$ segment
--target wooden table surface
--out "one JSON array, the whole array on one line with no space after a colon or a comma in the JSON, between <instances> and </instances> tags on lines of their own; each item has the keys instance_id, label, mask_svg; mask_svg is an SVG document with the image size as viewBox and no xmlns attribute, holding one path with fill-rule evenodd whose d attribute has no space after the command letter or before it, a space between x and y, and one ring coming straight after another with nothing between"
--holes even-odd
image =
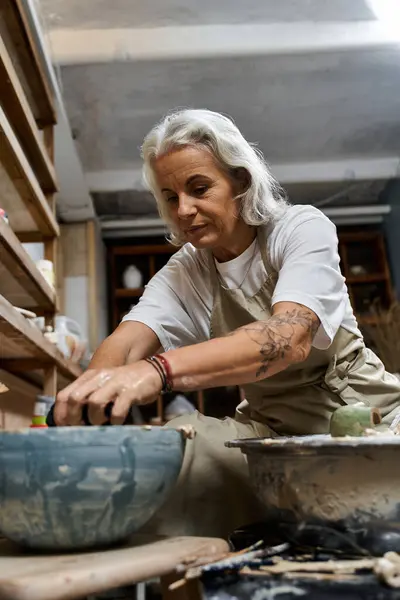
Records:
<instances>
[{"instance_id":1,"label":"wooden table surface","mask_svg":"<svg viewBox=\"0 0 400 600\"><path fill-rule=\"evenodd\" d=\"M210 562L229 549L227 542L217 538L183 537L160 539L152 541L136 537L124 546L98 552L59 554L41 554L25 551L5 540L0 541L0 600L73 600L99 593L121 586L125 586L172 573L178 565L199 558L209 558Z\"/></svg>"}]
</instances>

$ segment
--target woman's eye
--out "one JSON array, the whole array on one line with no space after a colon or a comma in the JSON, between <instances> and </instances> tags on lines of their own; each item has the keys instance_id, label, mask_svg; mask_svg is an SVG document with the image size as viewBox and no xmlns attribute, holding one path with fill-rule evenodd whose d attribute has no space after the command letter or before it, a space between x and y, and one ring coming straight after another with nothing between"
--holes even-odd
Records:
<instances>
[{"instance_id":1,"label":"woman's eye","mask_svg":"<svg viewBox=\"0 0 400 600\"><path fill-rule=\"evenodd\" d=\"M178 199L178 197L176 196L169 196L171 197L167 197L166 199L168 203L172 203L177 201Z\"/></svg>"},{"instance_id":2,"label":"woman's eye","mask_svg":"<svg viewBox=\"0 0 400 600\"><path fill-rule=\"evenodd\" d=\"M204 194L207 190L208 189L206 185L202 185L204 186L200 186L196 187L194 191L196 195L200 195Z\"/></svg>"}]
</instances>

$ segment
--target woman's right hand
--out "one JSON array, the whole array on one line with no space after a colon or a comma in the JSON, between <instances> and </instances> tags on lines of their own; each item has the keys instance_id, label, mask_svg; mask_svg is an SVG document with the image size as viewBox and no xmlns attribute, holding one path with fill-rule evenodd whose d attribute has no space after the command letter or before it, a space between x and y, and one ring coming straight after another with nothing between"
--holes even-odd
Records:
<instances>
[{"instance_id":1,"label":"woman's right hand","mask_svg":"<svg viewBox=\"0 0 400 600\"><path fill-rule=\"evenodd\" d=\"M132 405L146 404L155 401L161 392L162 386L162 381L159 373L153 366L143 359L134 363L118 367L98 369L90 369L59 393L57 397L54 412L55 421L59 426L76 425L83 425L83 412L87 405L88 420L94 425L102 425L107 421L106 408L112 403L110 419L111 424L123 424Z\"/></svg>"}]
</instances>

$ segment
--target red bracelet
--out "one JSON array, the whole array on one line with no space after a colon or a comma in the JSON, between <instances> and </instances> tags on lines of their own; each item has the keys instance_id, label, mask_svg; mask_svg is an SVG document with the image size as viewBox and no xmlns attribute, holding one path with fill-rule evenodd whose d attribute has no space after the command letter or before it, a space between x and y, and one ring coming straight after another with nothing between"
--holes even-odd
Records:
<instances>
[{"instance_id":1,"label":"red bracelet","mask_svg":"<svg viewBox=\"0 0 400 600\"><path fill-rule=\"evenodd\" d=\"M167 359L163 356L159 354L155 355L154 354L154 358L160 362L163 368L165 376L165 386L166 390L164 391L171 392L173 389L173 384L171 368L169 363Z\"/></svg>"}]
</instances>

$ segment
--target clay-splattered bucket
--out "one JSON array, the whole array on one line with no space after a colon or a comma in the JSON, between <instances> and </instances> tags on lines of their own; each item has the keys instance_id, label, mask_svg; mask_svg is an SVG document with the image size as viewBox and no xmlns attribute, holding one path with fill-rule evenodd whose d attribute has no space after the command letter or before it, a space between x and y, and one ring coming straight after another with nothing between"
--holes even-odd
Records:
<instances>
[{"instance_id":1,"label":"clay-splattered bucket","mask_svg":"<svg viewBox=\"0 0 400 600\"><path fill-rule=\"evenodd\" d=\"M321 523L348 528L371 526L375 524L391 522L400 528L400 437L392 436L331 438L331 436L306 436L301 437L270 439L238 440L226 443L230 447L239 447L247 456L252 484L267 511L267 519L296 523Z\"/></svg>"}]
</instances>

